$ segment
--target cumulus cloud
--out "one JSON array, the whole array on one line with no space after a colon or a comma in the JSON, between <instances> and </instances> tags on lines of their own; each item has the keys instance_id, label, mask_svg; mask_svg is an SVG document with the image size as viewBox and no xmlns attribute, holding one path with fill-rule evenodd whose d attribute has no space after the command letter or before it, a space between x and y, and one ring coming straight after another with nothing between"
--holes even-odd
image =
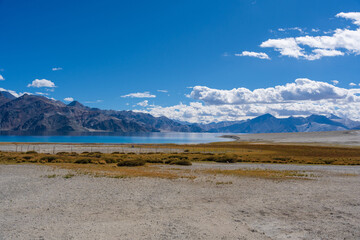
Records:
<instances>
[{"instance_id":1,"label":"cumulus cloud","mask_svg":"<svg viewBox=\"0 0 360 240\"><path fill-rule=\"evenodd\" d=\"M305 102L266 104L229 105L223 105L219 106L211 105L205 105L200 102L192 102L188 105L184 104L180 104L168 107L154 106L149 107L148 110L144 110L141 112L146 112L156 116L164 116L181 121L210 123L208 122L234 121L246 119L268 113L280 117L297 116L301 116L315 114L324 114L322 115L333 114L341 117L345 117L360 121L360 102L355 102L352 104L346 104L346 102L337 102L321 100L317 102Z\"/></svg>"},{"instance_id":2,"label":"cumulus cloud","mask_svg":"<svg viewBox=\"0 0 360 240\"><path fill-rule=\"evenodd\" d=\"M145 100L136 104L139 106L145 107L148 106L148 100Z\"/></svg>"},{"instance_id":3,"label":"cumulus cloud","mask_svg":"<svg viewBox=\"0 0 360 240\"><path fill-rule=\"evenodd\" d=\"M31 82L33 83L27 85L27 87L34 87L39 88L43 87L52 88L56 87L54 83L55 82L49 81L51 80L41 79L35 79L35 80Z\"/></svg>"},{"instance_id":4,"label":"cumulus cloud","mask_svg":"<svg viewBox=\"0 0 360 240\"><path fill-rule=\"evenodd\" d=\"M4 81L5 79L0 73L0 81Z\"/></svg>"},{"instance_id":5,"label":"cumulus cloud","mask_svg":"<svg viewBox=\"0 0 360 240\"><path fill-rule=\"evenodd\" d=\"M353 87L354 86L358 86L354 83L351 83L348 85Z\"/></svg>"},{"instance_id":6,"label":"cumulus cloud","mask_svg":"<svg viewBox=\"0 0 360 240\"><path fill-rule=\"evenodd\" d=\"M316 114L333 114L344 117L360 120L360 88L353 88L349 89L337 87L329 83L316 81L304 78L295 79L295 82L269 88L264 88L256 89L252 91L246 88L239 88L228 90L214 89L202 86L195 86L190 94L191 99L197 100L186 104L180 103L176 105L165 107L153 105L149 105L143 112L147 112L156 116L164 116L182 121L195 122L208 122L231 121L245 119L267 113L282 117Z\"/></svg>"},{"instance_id":7,"label":"cumulus cloud","mask_svg":"<svg viewBox=\"0 0 360 240\"><path fill-rule=\"evenodd\" d=\"M168 93L168 90L157 90L158 92L167 93Z\"/></svg>"},{"instance_id":8,"label":"cumulus cloud","mask_svg":"<svg viewBox=\"0 0 360 240\"><path fill-rule=\"evenodd\" d=\"M305 36L281 38L275 39L269 39L261 43L259 47L266 48L272 48L283 56L293 57L298 59L315 60L320 59L323 57L328 57L343 56L346 54L353 54L357 55L360 54L360 27L354 30L345 28L346 29L337 29L332 32L332 35L315 36L305 35ZM360 12L355 12L343 13L343 12L336 15L336 17L352 20L355 25L360 26ZM309 48L311 49L307 51L305 47ZM311 32L318 32L316 29Z\"/></svg>"},{"instance_id":9,"label":"cumulus cloud","mask_svg":"<svg viewBox=\"0 0 360 240\"><path fill-rule=\"evenodd\" d=\"M268 55L266 53L260 52L256 52L244 51L240 54L235 54L235 56L246 56L253 57L261 59L270 59Z\"/></svg>"},{"instance_id":10,"label":"cumulus cloud","mask_svg":"<svg viewBox=\"0 0 360 240\"><path fill-rule=\"evenodd\" d=\"M339 17L351 20L353 21L353 23L360 26L360 12L350 12L346 13L342 12L336 15L336 17Z\"/></svg>"},{"instance_id":11,"label":"cumulus cloud","mask_svg":"<svg viewBox=\"0 0 360 240\"><path fill-rule=\"evenodd\" d=\"M281 55L297 58L304 55L303 50L297 43L295 39L293 38L284 38L282 39L270 39L264 42L259 46L265 48L269 47L274 48L275 48L275 50L280 52Z\"/></svg>"},{"instance_id":12,"label":"cumulus cloud","mask_svg":"<svg viewBox=\"0 0 360 240\"><path fill-rule=\"evenodd\" d=\"M60 67L59 67L54 67L53 66L52 71L59 71L64 69Z\"/></svg>"},{"instance_id":13,"label":"cumulus cloud","mask_svg":"<svg viewBox=\"0 0 360 240\"><path fill-rule=\"evenodd\" d=\"M210 105L240 104L259 103L278 103L291 101L306 100L317 101L315 100L330 99L359 98L347 89L337 87L331 84L324 82L315 81L305 78L300 78L295 80L295 82L268 88L264 88L256 89L252 91L246 88L240 88L229 90L213 89L203 86L195 86L190 94L190 97L197 100L201 100Z\"/></svg>"},{"instance_id":14,"label":"cumulus cloud","mask_svg":"<svg viewBox=\"0 0 360 240\"><path fill-rule=\"evenodd\" d=\"M340 81L334 80L330 81L334 84L332 85L337 85L339 82Z\"/></svg>"},{"instance_id":15,"label":"cumulus cloud","mask_svg":"<svg viewBox=\"0 0 360 240\"><path fill-rule=\"evenodd\" d=\"M64 98L64 101L69 102L75 101L73 100L75 99L71 97L68 97Z\"/></svg>"},{"instance_id":16,"label":"cumulus cloud","mask_svg":"<svg viewBox=\"0 0 360 240\"><path fill-rule=\"evenodd\" d=\"M132 93L121 96L123 98L154 98L157 96L152 94L151 94L148 92L138 92L136 93Z\"/></svg>"}]
</instances>

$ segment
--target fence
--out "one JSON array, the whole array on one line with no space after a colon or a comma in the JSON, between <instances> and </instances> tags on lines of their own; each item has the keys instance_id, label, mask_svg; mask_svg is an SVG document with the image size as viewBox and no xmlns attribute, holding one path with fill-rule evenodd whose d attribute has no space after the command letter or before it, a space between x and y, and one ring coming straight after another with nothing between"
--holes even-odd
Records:
<instances>
[{"instance_id":1,"label":"fence","mask_svg":"<svg viewBox=\"0 0 360 240\"><path fill-rule=\"evenodd\" d=\"M124 153L134 153L138 154L145 153L181 153L187 151L191 152L212 153L224 153L229 152L229 150L223 149L211 149L207 147L203 147L194 145L192 148L188 146L183 148L179 146L174 147L161 145L162 146L150 145L152 146L140 145L102 145L80 144L38 144L34 143L28 144L22 144L20 143L14 144L0 144L0 151L9 152L22 152L35 151L39 153L46 153L55 154L59 152L74 152L78 153L87 152L94 152L111 153L115 152Z\"/></svg>"}]
</instances>

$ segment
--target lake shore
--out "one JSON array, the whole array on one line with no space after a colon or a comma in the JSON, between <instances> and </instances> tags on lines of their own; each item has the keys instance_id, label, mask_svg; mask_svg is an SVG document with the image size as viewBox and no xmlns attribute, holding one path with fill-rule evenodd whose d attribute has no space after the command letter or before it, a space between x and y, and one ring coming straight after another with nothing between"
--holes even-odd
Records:
<instances>
[{"instance_id":1,"label":"lake shore","mask_svg":"<svg viewBox=\"0 0 360 240\"><path fill-rule=\"evenodd\" d=\"M307 132L285 133L270 133L248 134L237 134L225 135L222 137L234 139L235 141L242 142L267 143L290 143L305 144L333 146L360 146L360 130L350 130L346 131L340 131L318 132Z\"/></svg>"}]
</instances>

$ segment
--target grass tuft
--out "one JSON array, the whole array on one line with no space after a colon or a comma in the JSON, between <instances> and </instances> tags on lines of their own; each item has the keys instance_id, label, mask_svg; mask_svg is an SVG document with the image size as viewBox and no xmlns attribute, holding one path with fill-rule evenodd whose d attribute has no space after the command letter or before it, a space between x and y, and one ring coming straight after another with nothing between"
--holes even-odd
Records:
<instances>
[{"instance_id":1,"label":"grass tuft","mask_svg":"<svg viewBox=\"0 0 360 240\"><path fill-rule=\"evenodd\" d=\"M191 161L182 159L178 159L180 160L174 160L169 163L172 165L179 165L188 166L192 165Z\"/></svg>"},{"instance_id":2,"label":"grass tuft","mask_svg":"<svg viewBox=\"0 0 360 240\"><path fill-rule=\"evenodd\" d=\"M69 173L65 175L64 174L63 178L68 179L69 179L75 176L74 174Z\"/></svg>"},{"instance_id":3,"label":"grass tuft","mask_svg":"<svg viewBox=\"0 0 360 240\"><path fill-rule=\"evenodd\" d=\"M124 166L129 167L144 166L146 162L145 161L141 159L136 159L138 160L123 160L118 163L117 162L117 166L122 167Z\"/></svg>"}]
</instances>

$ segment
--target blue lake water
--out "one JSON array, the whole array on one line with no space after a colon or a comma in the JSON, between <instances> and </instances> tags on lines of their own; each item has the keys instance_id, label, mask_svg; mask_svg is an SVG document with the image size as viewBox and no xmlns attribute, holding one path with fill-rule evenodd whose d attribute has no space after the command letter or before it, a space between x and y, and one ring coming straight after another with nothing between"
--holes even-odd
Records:
<instances>
[{"instance_id":1,"label":"blue lake water","mask_svg":"<svg viewBox=\"0 0 360 240\"><path fill-rule=\"evenodd\" d=\"M225 134L223 133L145 133L143 134L121 135L88 135L72 136L68 135L54 136L42 136L20 135L0 135L0 142L33 142L46 143L50 142L57 143L132 143L136 144L157 143L161 144L162 143L188 144L199 143L220 142L223 141L231 141L231 139L219 137Z\"/></svg>"}]
</instances>

